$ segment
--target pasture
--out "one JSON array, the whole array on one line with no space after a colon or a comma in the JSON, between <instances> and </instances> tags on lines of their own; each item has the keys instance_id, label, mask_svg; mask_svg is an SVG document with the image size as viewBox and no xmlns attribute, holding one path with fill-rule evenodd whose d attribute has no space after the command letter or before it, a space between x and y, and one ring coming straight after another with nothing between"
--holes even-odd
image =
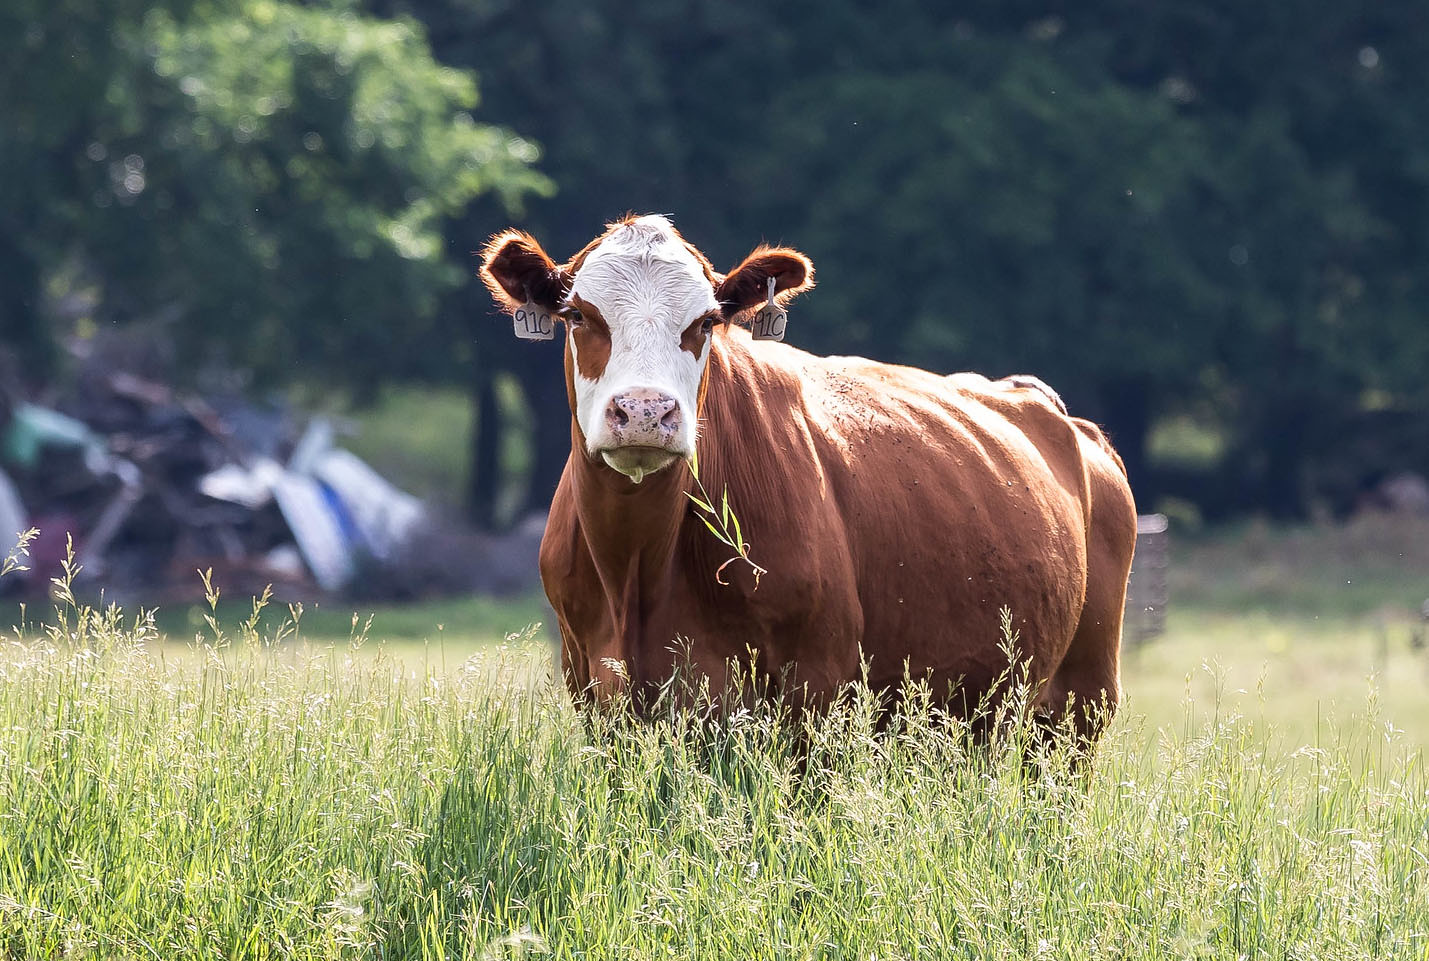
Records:
<instances>
[{"instance_id":1,"label":"pasture","mask_svg":"<svg viewBox=\"0 0 1429 961\"><path fill-rule=\"evenodd\" d=\"M887 734L873 737L869 699L857 697L809 730L802 767L783 727L761 711L706 729L673 716L650 728L600 721L593 732L548 682L549 640L525 629L540 604L471 602L399 612L351 613L304 611L294 640L284 611L167 612L168 640L147 618L64 603L57 619L9 633L0 661L0 954L3 958L1032 958L1429 957L1429 658L1415 647L1414 609L1429 593L1429 533L1424 526L1369 517L1332 533L1248 528L1178 549L1168 634L1125 658L1126 702L1088 775L1058 753L1028 767L1016 728L993 750L977 748L915 701Z\"/></svg>"}]
</instances>

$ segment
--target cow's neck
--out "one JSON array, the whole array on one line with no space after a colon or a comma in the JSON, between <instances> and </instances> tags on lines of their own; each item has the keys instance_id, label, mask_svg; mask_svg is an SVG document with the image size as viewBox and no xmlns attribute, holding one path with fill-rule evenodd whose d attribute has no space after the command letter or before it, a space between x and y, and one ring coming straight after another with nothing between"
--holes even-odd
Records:
<instances>
[{"instance_id":1,"label":"cow's neck","mask_svg":"<svg viewBox=\"0 0 1429 961\"><path fill-rule=\"evenodd\" d=\"M630 616L641 603L647 604L667 586L675 554L681 549L697 553L696 564L713 571L729 554L693 516L689 494L700 493L689 465L679 461L635 483L584 452L584 440L573 420L572 483L581 529L607 596ZM711 429L701 431L698 451L701 480L717 506L726 486L728 458L722 429L716 428L713 407L725 401L730 374L724 345L717 341L709 361L702 419ZM695 537L683 536L685 525L696 525Z\"/></svg>"},{"instance_id":2,"label":"cow's neck","mask_svg":"<svg viewBox=\"0 0 1429 961\"><path fill-rule=\"evenodd\" d=\"M585 454L578 434L573 437L576 446L572 456L574 494L581 528L608 596L638 597L642 585L647 590L658 586L666 574L688 504L686 495L691 477L687 466L679 462L648 476L639 485Z\"/></svg>"}]
</instances>

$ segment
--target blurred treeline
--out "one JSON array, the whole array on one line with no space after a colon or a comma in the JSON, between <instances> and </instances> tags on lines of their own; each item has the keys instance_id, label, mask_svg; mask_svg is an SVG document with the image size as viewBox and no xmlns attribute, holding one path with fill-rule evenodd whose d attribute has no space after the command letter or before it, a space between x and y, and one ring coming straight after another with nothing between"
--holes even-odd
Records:
<instances>
[{"instance_id":1,"label":"blurred treeline","mask_svg":"<svg viewBox=\"0 0 1429 961\"><path fill-rule=\"evenodd\" d=\"M500 489L504 430L530 437L530 506L548 499L570 443L559 346L516 343L473 277L473 254L489 234L514 222L533 231L559 260L627 210L666 212L722 268L763 240L797 245L816 261L821 286L794 306L789 340L819 352L857 353L939 369L1037 373L1062 391L1073 411L1105 423L1126 459L1143 507L1177 503L1211 518L1251 510L1287 515L1346 510L1383 475L1429 468L1429 12L1422 0L1376 3L1096 0L1087 3L680 0L380 0L297 3L278 0L7 0L0 20L0 323L28 378L63 376L58 342L122 327L156 330L178 370L247 372L255 384L316 383L370 399L385 382L463 383L477 406L470 502L474 518L490 523ZM501 400L519 383L521 412Z\"/></svg>"}]
</instances>

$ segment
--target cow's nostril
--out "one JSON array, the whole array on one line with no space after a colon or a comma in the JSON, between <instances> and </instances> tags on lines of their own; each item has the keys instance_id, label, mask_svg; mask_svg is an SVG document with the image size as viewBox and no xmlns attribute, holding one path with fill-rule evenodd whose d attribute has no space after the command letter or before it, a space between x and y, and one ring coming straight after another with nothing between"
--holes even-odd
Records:
<instances>
[{"instance_id":1,"label":"cow's nostril","mask_svg":"<svg viewBox=\"0 0 1429 961\"><path fill-rule=\"evenodd\" d=\"M660 426L664 429L674 431L678 429L680 425L680 411L677 405L665 413L660 419Z\"/></svg>"},{"instance_id":2,"label":"cow's nostril","mask_svg":"<svg viewBox=\"0 0 1429 961\"><path fill-rule=\"evenodd\" d=\"M622 427L628 424L629 420L629 414L621 407L617 406L611 411L614 426L618 427Z\"/></svg>"}]
</instances>

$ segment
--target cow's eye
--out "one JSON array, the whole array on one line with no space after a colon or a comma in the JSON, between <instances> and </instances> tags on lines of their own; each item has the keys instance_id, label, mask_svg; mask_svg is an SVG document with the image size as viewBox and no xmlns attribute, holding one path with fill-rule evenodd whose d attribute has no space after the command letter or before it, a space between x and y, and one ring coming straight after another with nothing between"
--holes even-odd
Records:
<instances>
[{"instance_id":1,"label":"cow's eye","mask_svg":"<svg viewBox=\"0 0 1429 961\"><path fill-rule=\"evenodd\" d=\"M702 332L706 335L709 335L712 331L716 321L716 316L712 314L705 317L702 322L701 327Z\"/></svg>"},{"instance_id":2,"label":"cow's eye","mask_svg":"<svg viewBox=\"0 0 1429 961\"><path fill-rule=\"evenodd\" d=\"M571 308L563 312L562 316L565 321L571 328L575 328L579 327L585 323L585 319L579 310Z\"/></svg>"}]
</instances>

